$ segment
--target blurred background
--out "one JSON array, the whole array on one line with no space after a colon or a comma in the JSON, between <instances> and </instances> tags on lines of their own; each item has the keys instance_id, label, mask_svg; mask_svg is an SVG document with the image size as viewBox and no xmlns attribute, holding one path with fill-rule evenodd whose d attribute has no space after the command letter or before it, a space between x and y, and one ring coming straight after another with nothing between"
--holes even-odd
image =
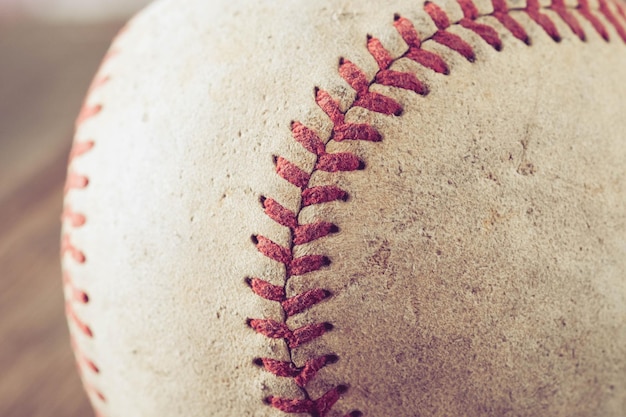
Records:
<instances>
[{"instance_id":1,"label":"blurred background","mask_svg":"<svg viewBox=\"0 0 626 417\"><path fill-rule=\"evenodd\" d=\"M83 417L93 415L80 383L71 351L65 319L59 258L60 218L66 163L73 133L73 124L88 86L112 38L130 16L150 0L0 0L0 417Z\"/></svg>"}]
</instances>

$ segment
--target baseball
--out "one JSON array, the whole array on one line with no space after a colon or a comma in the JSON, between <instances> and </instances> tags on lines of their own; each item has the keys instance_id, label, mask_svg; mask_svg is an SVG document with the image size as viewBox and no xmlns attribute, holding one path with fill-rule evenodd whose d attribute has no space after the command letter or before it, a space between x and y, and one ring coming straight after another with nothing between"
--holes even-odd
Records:
<instances>
[{"instance_id":1,"label":"baseball","mask_svg":"<svg viewBox=\"0 0 626 417\"><path fill-rule=\"evenodd\" d=\"M567 417L624 417L626 410L626 4L619 0L396 0L392 1L318 0L160 0L132 19L113 44L94 80L78 118L65 191L61 251L68 323L81 376L97 415L103 417L392 417Z\"/></svg>"}]
</instances>

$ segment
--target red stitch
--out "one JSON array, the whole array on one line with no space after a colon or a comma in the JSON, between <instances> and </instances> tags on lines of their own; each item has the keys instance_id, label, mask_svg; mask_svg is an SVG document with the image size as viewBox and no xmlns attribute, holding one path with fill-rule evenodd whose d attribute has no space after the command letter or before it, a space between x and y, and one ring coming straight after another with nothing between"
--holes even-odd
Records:
<instances>
[{"instance_id":1,"label":"red stitch","mask_svg":"<svg viewBox=\"0 0 626 417\"><path fill-rule=\"evenodd\" d=\"M556 12L565 23L569 26L573 33L577 35L581 41L586 41L586 35L582 27L579 23L577 19L568 11L564 0L553 0L552 2L551 9Z\"/></svg>"},{"instance_id":2,"label":"red stitch","mask_svg":"<svg viewBox=\"0 0 626 417\"><path fill-rule=\"evenodd\" d=\"M475 55L473 50L470 45L457 35L444 31L439 31L433 35L432 39L436 42L449 48L457 52L464 57L470 62L475 62Z\"/></svg>"},{"instance_id":3,"label":"red stitch","mask_svg":"<svg viewBox=\"0 0 626 417\"><path fill-rule=\"evenodd\" d=\"M98 390L94 387L89 385L88 390L90 390L100 401L105 402L106 402L106 397Z\"/></svg>"},{"instance_id":4,"label":"red stitch","mask_svg":"<svg viewBox=\"0 0 626 417\"><path fill-rule=\"evenodd\" d=\"M391 86L404 89L409 90L421 95L427 95L428 90L423 83L418 80L415 74L395 71L391 70L382 70L375 76L375 82L382 85Z\"/></svg>"},{"instance_id":5,"label":"red stitch","mask_svg":"<svg viewBox=\"0 0 626 417\"><path fill-rule=\"evenodd\" d=\"M285 324L269 319L250 319L248 323L250 327L263 336L274 339L285 339L291 349L293 349L309 342L321 336L328 331L332 329L332 325L328 323L319 323L307 325L299 328L293 331Z\"/></svg>"},{"instance_id":6,"label":"red stitch","mask_svg":"<svg viewBox=\"0 0 626 417\"><path fill-rule=\"evenodd\" d=\"M326 355L320 357L308 360L305 365L301 370L299 375L294 378L294 380L298 386L305 387L308 383L314 379L318 371L328 364L332 364L338 362L338 357L335 355Z\"/></svg>"},{"instance_id":7,"label":"red stitch","mask_svg":"<svg viewBox=\"0 0 626 417\"><path fill-rule=\"evenodd\" d=\"M266 281L255 278L247 279L247 282L255 293L263 298L273 301L282 302L285 298L285 291L283 287L271 284Z\"/></svg>"},{"instance_id":8,"label":"red stitch","mask_svg":"<svg viewBox=\"0 0 626 417\"><path fill-rule=\"evenodd\" d=\"M319 186L317 187L309 188L303 191L302 196L302 204L304 207L312 205L317 204L339 200L345 201L348 197L346 192L335 186Z\"/></svg>"},{"instance_id":9,"label":"red stitch","mask_svg":"<svg viewBox=\"0 0 626 417\"><path fill-rule=\"evenodd\" d=\"M302 257L294 259L290 263L288 268L288 272L290 276L296 276L303 275L310 272L316 271L320 269L324 266L327 266L331 263L328 257L321 255L307 255Z\"/></svg>"},{"instance_id":10,"label":"red stitch","mask_svg":"<svg viewBox=\"0 0 626 417\"><path fill-rule=\"evenodd\" d=\"M344 115L341 111L337 102L333 99L329 93L325 91L320 89L316 89L316 101L318 105L329 117L334 125L342 125L345 123L345 119Z\"/></svg>"},{"instance_id":11,"label":"red stitch","mask_svg":"<svg viewBox=\"0 0 626 417\"><path fill-rule=\"evenodd\" d=\"M316 132L308 128L299 122L292 122L292 131L294 139L299 143L307 150L312 153L316 155L321 155L325 153L325 145L319 137Z\"/></svg>"},{"instance_id":12,"label":"red stitch","mask_svg":"<svg viewBox=\"0 0 626 417\"><path fill-rule=\"evenodd\" d=\"M274 260L284 264L289 264L292 258L291 249L283 247L268 239L262 236L258 235L253 237L253 241L254 241L258 250L264 255Z\"/></svg>"},{"instance_id":13,"label":"red stitch","mask_svg":"<svg viewBox=\"0 0 626 417\"><path fill-rule=\"evenodd\" d=\"M74 336L70 336L70 343L72 347L78 358L77 359L78 365L81 369L84 365L91 371L97 374L101 372L99 369L92 361L87 358L79 347L79 346Z\"/></svg>"},{"instance_id":14,"label":"red stitch","mask_svg":"<svg viewBox=\"0 0 626 417\"><path fill-rule=\"evenodd\" d=\"M609 41L609 35L605 27L600 21L592 12L589 5L588 0L579 0L578 10L581 15L591 23L594 28L597 32L605 41Z\"/></svg>"},{"instance_id":15,"label":"red stitch","mask_svg":"<svg viewBox=\"0 0 626 417\"><path fill-rule=\"evenodd\" d=\"M89 96L93 91L98 89L110 81L110 77L108 76L97 76L92 82L89 88L88 89L87 96Z\"/></svg>"},{"instance_id":16,"label":"red stitch","mask_svg":"<svg viewBox=\"0 0 626 417\"><path fill-rule=\"evenodd\" d=\"M399 15L394 15L394 26L405 42L409 48L417 49L421 49L421 40L412 22L409 20Z\"/></svg>"},{"instance_id":17,"label":"red stitch","mask_svg":"<svg viewBox=\"0 0 626 417\"><path fill-rule=\"evenodd\" d=\"M450 25L448 17L444 11L434 3L428 2L424 5L424 9L429 15L439 30L432 36L432 40L445 46L457 52L466 58L468 61L473 62L475 59L475 55L472 47L459 36L449 32L445 31Z\"/></svg>"},{"instance_id":18,"label":"red stitch","mask_svg":"<svg viewBox=\"0 0 626 417\"><path fill-rule=\"evenodd\" d=\"M303 368L298 368L291 362L278 361L270 358L260 358L255 360L255 364L262 367L273 374L279 377L287 377L294 378L295 383L300 387L305 387L310 381L314 379L318 371L324 367L325 365L335 363L339 358L335 355L327 355L307 360Z\"/></svg>"},{"instance_id":19,"label":"red stitch","mask_svg":"<svg viewBox=\"0 0 626 417\"><path fill-rule=\"evenodd\" d=\"M369 52L373 56L381 70L385 70L389 68L393 62L393 59L390 53L384 48L382 44L379 40L375 38L368 34L367 39L367 47Z\"/></svg>"},{"instance_id":20,"label":"red stitch","mask_svg":"<svg viewBox=\"0 0 626 417\"><path fill-rule=\"evenodd\" d=\"M63 257L66 253L70 255L72 259L81 264L85 263L86 259L85 255L71 243L70 236L66 234L62 236L61 247L61 256Z\"/></svg>"},{"instance_id":21,"label":"red stitch","mask_svg":"<svg viewBox=\"0 0 626 417\"><path fill-rule=\"evenodd\" d=\"M288 377L293 378L299 375L301 371L291 362L280 361L269 358L259 358L254 361L256 365L264 367L267 371L279 377Z\"/></svg>"},{"instance_id":22,"label":"red stitch","mask_svg":"<svg viewBox=\"0 0 626 417\"><path fill-rule=\"evenodd\" d=\"M318 170L327 172L350 171L361 169L365 166L361 160L353 154L349 153L335 153L333 154L324 154L319 156L315 169Z\"/></svg>"},{"instance_id":23,"label":"red stitch","mask_svg":"<svg viewBox=\"0 0 626 417\"><path fill-rule=\"evenodd\" d=\"M78 174L74 172L69 172L67 176L64 192L66 194L72 189L82 189L86 188L89 183L89 179L86 177Z\"/></svg>"},{"instance_id":24,"label":"red stitch","mask_svg":"<svg viewBox=\"0 0 626 417\"><path fill-rule=\"evenodd\" d=\"M287 317L290 317L296 315L329 297L332 294L328 291L317 288L297 295L286 300L281 303Z\"/></svg>"},{"instance_id":25,"label":"red stitch","mask_svg":"<svg viewBox=\"0 0 626 417\"><path fill-rule=\"evenodd\" d=\"M338 142L345 140L356 140L376 142L381 141L382 137L378 131L374 127L364 124L345 123L341 125L335 125L333 139Z\"/></svg>"},{"instance_id":26,"label":"red stitch","mask_svg":"<svg viewBox=\"0 0 626 417\"><path fill-rule=\"evenodd\" d=\"M331 233L337 233L339 230L337 226L328 222L318 222L304 225L299 225L296 229L292 230L292 238L294 245L301 245L326 236Z\"/></svg>"},{"instance_id":27,"label":"red stitch","mask_svg":"<svg viewBox=\"0 0 626 417\"><path fill-rule=\"evenodd\" d=\"M290 338L288 338L288 343L290 348L294 349L315 339L320 337L328 331L332 330L333 326L329 323L317 323L313 324L307 325L294 330Z\"/></svg>"},{"instance_id":28,"label":"red stitch","mask_svg":"<svg viewBox=\"0 0 626 417\"><path fill-rule=\"evenodd\" d=\"M538 25L542 27L547 34L556 42L560 42L561 37L555 25L549 17L541 13L540 12L540 7L539 0L527 0L526 12L531 19L535 21Z\"/></svg>"},{"instance_id":29,"label":"red stitch","mask_svg":"<svg viewBox=\"0 0 626 417\"><path fill-rule=\"evenodd\" d=\"M615 5L617 9L619 15L625 20L626 20L626 6L619 2L614 2Z\"/></svg>"},{"instance_id":30,"label":"red stitch","mask_svg":"<svg viewBox=\"0 0 626 417\"><path fill-rule=\"evenodd\" d=\"M273 407L286 413L308 413L313 417L325 417L334 405L339 399L341 395L347 392L348 387L341 385L331 389L318 399L314 401L309 399L288 399L271 396L266 398L266 402Z\"/></svg>"},{"instance_id":31,"label":"red stitch","mask_svg":"<svg viewBox=\"0 0 626 417\"><path fill-rule=\"evenodd\" d=\"M382 139L377 130L372 126L365 124L360 124L346 123L344 115L339 108L339 104L325 91L316 89L316 102L320 107L330 118L334 125L333 134L333 140L337 141L350 140L379 141Z\"/></svg>"},{"instance_id":32,"label":"red stitch","mask_svg":"<svg viewBox=\"0 0 626 417\"><path fill-rule=\"evenodd\" d=\"M295 213L287 209L274 200L270 198L262 198L262 203L264 207L266 213L271 219L284 226L292 229L296 227L298 223L296 217Z\"/></svg>"},{"instance_id":33,"label":"red stitch","mask_svg":"<svg viewBox=\"0 0 626 417\"><path fill-rule=\"evenodd\" d=\"M72 227L76 228L81 227L85 224L86 220L85 216L83 214L75 212L68 206L64 208L61 217L62 222L68 221Z\"/></svg>"},{"instance_id":34,"label":"red stitch","mask_svg":"<svg viewBox=\"0 0 626 417\"><path fill-rule=\"evenodd\" d=\"M80 303L85 304L89 302L89 298L87 294L83 291L79 290L75 287L71 278L68 272L64 270L63 275L63 281L64 285L70 289L72 295L71 299Z\"/></svg>"},{"instance_id":35,"label":"red stitch","mask_svg":"<svg viewBox=\"0 0 626 417\"><path fill-rule=\"evenodd\" d=\"M274 320L268 319L252 319L247 322L256 332L261 334L269 338L278 339L291 339L293 334L286 324L278 322Z\"/></svg>"},{"instance_id":36,"label":"red stitch","mask_svg":"<svg viewBox=\"0 0 626 417\"><path fill-rule=\"evenodd\" d=\"M66 314L74 323L79 330L85 335L90 338L93 338L93 333L90 327L80 320L73 308L70 302L66 302Z\"/></svg>"},{"instance_id":37,"label":"red stitch","mask_svg":"<svg viewBox=\"0 0 626 417\"><path fill-rule=\"evenodd\" d=\"M608 3L604 0L599 0L599 9L602 14L611 24L615 29L622 40L626 43L626 29L620 23L616 17L610 9Z\"/></svg>"},{"instance_id":38,"label":"red stitch","mask_svg":"<svg viewBox=\"0 0 626 417\"><path fill-rule=\"evenodd\" d=\"M367 124L347 123L343 123L339 124L334 125L332 140L339 142L346 140L356 140L376 142L383 140L380 134L374 127Z\"/></svg>"},{"instance_id":39,"label":"red stitch","mask_svg":"<svg viewBox=\"0 0 626 417\"><path fill-rule=\"evenodd\" d=\"M438 55L432 52L421 49L421 43L419 36L412 23L407 19L396 15L395 18L394 26L408 46L409 48L404 57L408 58L425 67L442 74L449 74L449 70L447 65L443 59Z\"/></svg>"},{"instance_id":40,"label":"red stitch","mask_svg":"<svg viewBox=\"0 0 626 417\"><path fill-rule=\"evenodd\" d=\"M301 245L326 236L329 234L338 232L338 228L334 224L327 222L318 222L313 224L300 225L295 228L293 232L293 241L295 245Z\"/></svg>"},{"instance_id":41,"label":"red stitch","mask_svg":"<svg viewBox=\"0 0 626 417\"><path fill-rule=\"evenodd\" d=\"M87 120L95 116L100 113L102 109L102 105L96 105L92 106L88 105L82 106L82 108L76 120L75 124L76 130Z\"/></svg>"},{"instance_id":42,"label":"red stitch","mask_svg":"<svg viewBox=\"0 0 626 417\"><path fill-rule=\"evenodd\" d=\"M369 82L366 76L356 65L349 61L342 58L340 61L339 70L340 75L346 80L357 93L357 96L362 95L368 94L369 86Z\"/></svg>"},{"instance_id":43,"label":"red stitch","mask_svg":"<svg viewBox=\"0 0 626 417\"><path fill-rule=\"evenodd\" d=\"M279 156L276 159L276 172L283 178L292 184L298 187L302 188L306 187L310 179L310 175L286 159Z\"/></svg>"},{"instance_id":44,"label":"red stitch","mask_svg":"<svg viewBox=\"0 0 626 417\"><path fill-rule=\"evenodd\" d=\"M472 0L458 0L458 2L461 7L465 17L459 23L461 26L473 31L498 51L500 51L502 47L502 42L496 30L490 26L476 22L475 21L479 16L478 10Z\"/></svg>"},{"instance_id":45,"label":"red stitch","mask_svg":"<svg viewBox=\"0 0 626 417\"><path fill-rule=\"evenodd\" d=\"M514 19L510 16L506 2L506 0L492 0L494 11L493 15L506 29L510 31L512 35L529 46L531 42L529 37L524 28Z\"/></svg>"},{"instance_id":46,"label":"red stitch","mask_svg":"<svg viewBox=\"0 0 626 417\"><path fill-rule=\"evenodd\" d=\"M72 147L69 157L69 164L76 158L83 155L93 148L96 142L92 141L83 141L81 142L75 142Z\"/></svg>"},{"instance_id":47,"label":"red stitch","mask_svg":"<svg viewBox=\"0 0 626 417\"><path fill-rule=\"evenodd\" d=\"M502 49L502 42L496 30L491 27L487 25L478 23L473 21L469 19L462 19L459 23L461 26L474 32L478 35L496 50L499 51Z\"/></svg>"},{"instance_id":48,"label":"red stitch","mask_svg":"<svg viewBox=\"0 0 626 417\"><path fill-rule=\"evenodd\" d=\"M415 74L402 72L394 71L388 69L393 61L391 55L382 45L379 40L368 35L368 39L367 46L370 53L378 63L380 70L376 75L374 81L379 84L388 86L392 86L405 89L410 90L422 95L427 94L428 90L417 78Z\"/></svg>"},{"instance_id":49,"label":"red stitch","mask_svg":"<svg viewBox=\"0 0 626 417\"><path fill-rule=\"evenodd\" d=\"M353 105L358 107L362 107L371 111L388 115L400 115L402 111L400 104L393 99L378 93L369 91L369 83L364 73L355 65L349 61L342 59L340 61L339 74L357 91L357 95Z\"/></svg>"}]
</instances>

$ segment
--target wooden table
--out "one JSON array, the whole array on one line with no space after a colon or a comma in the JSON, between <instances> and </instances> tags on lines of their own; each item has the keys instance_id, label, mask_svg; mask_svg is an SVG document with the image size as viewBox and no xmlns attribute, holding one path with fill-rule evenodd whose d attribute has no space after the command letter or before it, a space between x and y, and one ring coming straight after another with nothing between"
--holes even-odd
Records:
<instances>
[{"instance_id":1,"label":"wooden table","mask_svg":"<svg viewBox=\"0 0 626 417\"><path fill-rule=\"evenodd\" d=\"M119 22L87 26L55 25L30 22L4 22L0 20L0 417L83 417L93 415L80 383L69 344L69 337L65 321L59 261L60 214L62 205L62 191L74 120L87 87L113 35L122 26Z\"/></svg>"}]
</instances>

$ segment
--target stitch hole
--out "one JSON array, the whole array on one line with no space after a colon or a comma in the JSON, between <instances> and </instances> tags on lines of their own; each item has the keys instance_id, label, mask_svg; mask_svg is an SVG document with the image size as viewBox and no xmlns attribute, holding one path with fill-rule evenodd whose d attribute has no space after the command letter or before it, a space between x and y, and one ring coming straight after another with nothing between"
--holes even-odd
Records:
<instances>
[{"instance_id":1,"label":"stitch hole","mask_svg":"<svg viewBox=\"0 0 626 417\"><path fill-rule=\"evenodd\" d=\"M363 415L362 411L356 410L348 414L346 417L362 417Z\"/></svg>"},{"instance_id":2,"label":"stitch hole","mask_svg":"<svg viewBox=\"0 0 626 417\"><path fill-rule=\"evenodd\" d=\"M331 263L331 259L326 256L325 255L322 259L322 266L329 266Z\"/></svg>"},{"instance_id":3,"label":"stitch hole","mask_svg":"<svg viewBox=\"0 0 626 417\"><path fill-rule=\"evenodd\" d=\"M330 233L338 233L340 230L338 226L333 224L334 225L330 226L330 230L329 228Z\"/></svg>"},{"instance_id":4,"label":"stitch hole","mask_svg":"<svg viewBox=\"0 0 626 417\"><path fill-rule=\"evenodd\" d=\"M263 195L262 195L259 197L259 201L262 206L265 207L265 201L268 199Z\"/></svg>"},{"instance_id":5,"label":"stitch hole","mask_svg":"<svg viewBox=\"0 0 626 417\"><path fill-rule=\"evenodd\" d=\"M251 238L251 240L254 245L258 245L259 241L258 239L258 235L251 235L250 240Z\"/></svg>"},{"instance_id":6,"label":"stitch hole","mask_svg":"<svg viewBox=\"0 0 626 417\"><path fill-rule=\"evenodd\" d=\"M276 155L272 155L272 160L274 165L277 165L278 160L278 156Z\"/></svg>"},{"instance_id":7,"label":"stitch hole","mask_svg":"<svg viewBox=\"0 0 626 417\"><path fill-rule=\"evenodd\" d=\"M360 160L358 166L357 165L357 170L364 170L366 167L366 165L364 161Z\"/></svg>"},{"instance_id":8,"label":"stitch hole","mask_svg":"<svg viewBox=\"0 0 626 417\"><path fill-rule=\"evenodd\" d=\"M252 328L251 322L255 319L248 318L247 320L246 318L246 325L251 328Z\"/></svg>"},{"instance_id":9,"label":"stitch hole","mask_svg":"<svg viewBox=\"0 0 626 417\"><path fill-rule=\"evenodd\" d=\"M343 394L347 392L349 388L347 385L338 385L336 389L339 394Z\"/></svg>"},{"instance_id":10,"label":"stitch hole","mask_svg":"<svg viewBox=\"0 0 626 417\"><path fill-rule=\"evenodd\" d=\"M263 399L263 402L267 405L271 405L273 396L268 396Z\"/></svg>"},{"instance_id":11,"label":"stitch hole","mask_svg":"<svg viewBox=\"0 0 626 417\"><path fill-rule=\"evenodd\" d=\"M397 13L395 13L393 17L394 21L396 21L396 22L400 20L401 18L401 16Z\"/></svg>"},{"instance_id":12,"label":"stitch hole","mask_svg":"<svg viewBox=\"0 0 626 417\"><path fill-rule=\"evenodd\" d=\"M333 354L330 354L325 356L326 362L328 364L334 364L338 362L339 361L339 357L337 355Z\"/></svg>"},{"instance_id":13,"label":"stitch hole","mask_svg":"<svg viewBox=\"0 0 626 417\"><path fill-rule=\"evenodd\" d=\"M248 277L247 276L244 280L244 282L248 287L252 288L252 278Z\"/></svg>"},{"instance_id":14,"label":"stitch hole","mask_svg":"<svg viewBox=\"0 0 626 417\"><path fill-rule=\"evenodd\" d=\"M256 358L252 361L253 363L253 364L259 367L264 367L263 359L261 358Z\"/></svg>"},{"instance_id":15,"label":"stitch hole","mask_svg":"<svg viewBox=\"0 0 626 417\"><path fill-rule=\"evenodd\" d=\"M330 331L334 329L334 325L332 323L326 322L324 323L323 324L324 328L326 331Z\"/></svg>"}]
</instances>

